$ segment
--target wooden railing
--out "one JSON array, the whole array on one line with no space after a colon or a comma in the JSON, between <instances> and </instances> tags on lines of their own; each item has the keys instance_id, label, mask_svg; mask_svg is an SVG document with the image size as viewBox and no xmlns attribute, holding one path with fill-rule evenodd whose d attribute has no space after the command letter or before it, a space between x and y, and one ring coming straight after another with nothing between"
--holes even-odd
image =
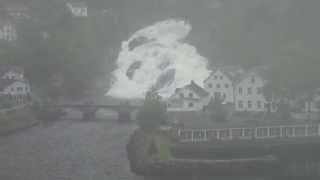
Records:
<instances>
[{"instance_id":1,"label":"wooden railing","mask_svg":"<svg viewBox=\"0 0 320 180\"><path fill-rule=\"evenodd\" d=\"M215 129L178 129L178 136L181 142L204 142L217 140L226 141L234 140L238 139L243 140L264 139L281 138L304 137L311 137L320 136L320 124L307 124L303 125L290 125L278 126L256 127L237 128Z\"/></svg>"}]
</instances>

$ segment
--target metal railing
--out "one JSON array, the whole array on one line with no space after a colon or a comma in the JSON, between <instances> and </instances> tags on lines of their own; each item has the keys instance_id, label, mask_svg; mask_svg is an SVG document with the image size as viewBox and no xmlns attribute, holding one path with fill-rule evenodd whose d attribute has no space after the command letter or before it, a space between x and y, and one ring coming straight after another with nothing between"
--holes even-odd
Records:
<instances>
[{"instance_id":1,"label":"metal railing","mask_svg":"<svg viewBox=\"0 0 320 180\"><path fill-rule=\"evenodd\" d=\"M302 125L285 125L277 126L255 127L236 128L214 129L178 129L178 136L181 142L204 142L218 140L224 141L237 140L243 140L264 139L281 138L304 137L311 137L320 136L320 124L306 124Z\"/></svg>"}]
</instances>

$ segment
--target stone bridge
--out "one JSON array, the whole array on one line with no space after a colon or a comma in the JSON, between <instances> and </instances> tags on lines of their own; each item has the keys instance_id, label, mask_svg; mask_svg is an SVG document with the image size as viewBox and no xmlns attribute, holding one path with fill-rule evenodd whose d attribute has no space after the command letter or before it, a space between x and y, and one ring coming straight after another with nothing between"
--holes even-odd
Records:
<instances>
[{"instance_id":1,"label":"stone bridge","mask_svg":"<svg viewBox=\"0 0 320 180\"><path fill-rule=\"evenodd\" d=\"M110 110L116 112L118 115L118 121L121 122L128 122L132 120L133 118L133 112L137 111L141 107L138 105L130 105L129 103L125 103L123 104L116 104L118 105L110 104L69 104L51 105L47 104L39 106L41 107L39 108L43 110L54 109L75 109L80 110L83 114L83 118L86 119L95 119L96 117L96 112L101 109Z\"/></svg>"}]
</instances>

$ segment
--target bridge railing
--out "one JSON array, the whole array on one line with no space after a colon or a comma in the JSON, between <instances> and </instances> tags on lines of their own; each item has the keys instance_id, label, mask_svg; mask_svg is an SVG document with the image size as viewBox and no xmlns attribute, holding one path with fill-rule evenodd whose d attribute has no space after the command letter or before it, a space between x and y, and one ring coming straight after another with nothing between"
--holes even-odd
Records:
<instances>
[{"instance_id":1,"label":"bridge railing","mask_svg":"<svg viewBox=\"0 0 320 180\"><path fill-rule=\"evenodd\" d=\"M204 142L218 140L222 141L239 140L267 139L278 138L283 138L306 137L313 137L320 136L320 124L307 124L303 125L289 125L277 126L255 127L236 128L214 129L178 129L178 137L181 142Z\"/></svg>"}]
</instances>

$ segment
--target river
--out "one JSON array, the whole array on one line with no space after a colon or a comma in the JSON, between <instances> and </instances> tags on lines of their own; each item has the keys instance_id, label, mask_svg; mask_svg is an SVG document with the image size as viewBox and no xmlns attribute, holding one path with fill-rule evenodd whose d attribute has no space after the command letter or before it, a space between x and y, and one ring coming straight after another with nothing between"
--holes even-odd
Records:
<instances>
[{"instance_id":1,"label":"river","mask_svg":"<svg viewBox=\"0 0 320 180\"><path fill-rule=\"evenodd\" d=\"M0 179L7 180L119 180L142 180L143 178L131 173L127 159L125 146L130 134L134 131L135 127L130 125L121 125L113 122L97 121L70 121L66 120L48 124L45 123L31 129L8 136L0 138Z\"/></svg>"},{"instance_id":2,"label":"river","mask_svg":"<svg viewBox=\"0 0 320 180\"><path fill-rule=\"evenodd\" d=\"M0 179L3 180L150 180L150 178L146 178L135 175L130 170L126 152L126 145L129 137L136 127L132 125L119 124L115 122L107 121L101 121L64 120L51 123L43 123L30 129L0 138Z\"/></svg>"}]
</instances>

